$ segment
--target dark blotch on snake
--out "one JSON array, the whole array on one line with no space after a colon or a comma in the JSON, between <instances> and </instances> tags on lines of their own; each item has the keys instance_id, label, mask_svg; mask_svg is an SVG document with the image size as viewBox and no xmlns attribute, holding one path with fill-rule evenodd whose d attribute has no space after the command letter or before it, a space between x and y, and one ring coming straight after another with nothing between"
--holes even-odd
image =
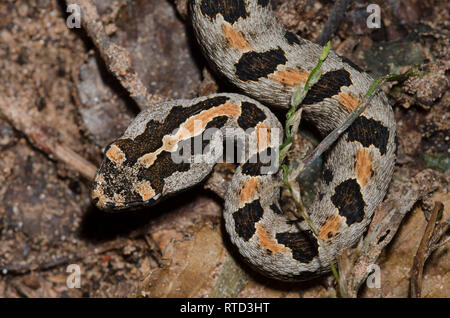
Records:
<instances>
[{"instance_id":1,"label":"dark blotch on snake","mask_svg":"<svg viewBox=\"0 0 450 318\"><path fill-rule=\"evenodd\" d=\"M261 171L270 169L270 171L277 171L273 165L275 162L275 158L276 152L271 149L273 148L267 148L261 152L252 156L247 162L242 165L242 174L252 176L257 176L267 174L268 171Z\"/></svg>"},{"instance_id":2,"label":"dark blotch on snake","mask_svg":"<svg viewBox=\"0 0 450 318\"><path fill-rule=\"evenodd\" d=\"M267 0L258 0L258 5L263 6L261 7L266 7L269 3L271 1Z\"/></svg>"},{"instance_id":3,"label":"dark blotch on snake","mask_svg":"<svg viewBox=\"0 0 450 318\"><path fill-rule=\"evenodd\" d=\"M248 52L242 55L238 63L235 64L237 77L242 81L257 81L261 78L265 78L270 74L274 73L279 65L284 65L287 61L284 51L280 48L262 52Z\"/></svg>"},{"instance_id":4,"label":"dark blotch on snake","mask_svg":"<svg viewBox=\"0 0 450 318\"><path fill-rule=\"evenodd\" d=\"M249 203L248 203L242 208L233 213L233 217L235 224L235 229L237 234L243 239L247 241L253 236L256 231L255 224L257 222L262 218L263 214L263 210L260 204L259 200L255 200Z\"/></svg>"},{"instance_id":5,"label":"dark blotch on snake","mask_svg":"<svg viewBox=\"0 0 450 318\"><path fill-rule=\"evenodd\" d=\"M209 128L215 128L219 129L223 127L227 122L229 118L226 116L220 116L214 118L206 125L204 130L201 134L179 142L178 145L178 154L180 157L184 157L188 160L190 160L191 156L198 155L206 154L210 151L207 148L210 143L212 136L206 136L205 133ZM183 153L184 150L190 150L187 154ZM201 145L201 147L198 146Z\"/></svg>"},{"instance_id":6,"label":"dark blotch on snake","mask_svg":"<svg viewBox=\"0 0 450 318\"><path fill-rule=\"evenodd\" d=\"M362 197L359 184L358 184L356 179L347 179L347 180L338 185L335 189L335 193L331 198L331 200L337 209L340 215L346 218L346 222L348 226L349 226L356 222L361 222L364 217L364 213L365 203Z\"/></svg>"},{"instance_id":7,"label":"dark blotch on snake","mask_svg":"<svg viewBox=\"0 0 450 318\"><path fill-rule=\"evenodd\" d=\"M203 14L209 16L211 20L214 20L218 14L222 15L225 21L229 22L231 24L235 23L239 18L247 18L248 14L246 10L246 6L244 0L219 0L213 1L207 0L203 0L200 9Z\"/></svg>"},{"instance_id":8,"label":"dark blotch on snake","mask_svg":"<svg viewBox=\"0 0 450 318\"><path fill-rule=\"evenodd\" d=\"M276 240L280 243L284 245L292 250L292 254L294 259L303 263L309 263L312 259L318 255L318 247L317 240L310 231L300 231L302 232L290 233L291 232L277 233L276 236Z\"/></svg>"},{"instance_id":9,"label":"dark blotch on snake","mask_svg":"<svg viewBox=\"0 0 450 318\"><path fill-rule=\"evenodd\" d=\"M327 98L331 98L332 96L336 95L340 92L342 87L352 85L351 76L347 70L343 69L328 72L322 75L317 83L310 89L302 103L302 105L311 105L322 101Z\"/></svg>"},{"instance_id":10,"label":"dark blotch on snake","mask_svg":"<svg viewBox=\"0 0 450 318\"><path fill-rule=\"evenodd\" d=\"M241 114L237 121L239 126L243 129L246 130L249 128L253 128L260 122L264 121L266 118L266 116L263 111L254 104L249 102L242 102L241 110Z\"/></svg>"},{"instance_id":11,"label":"dark blotch on snake","mask_svg":"<svg viewBox=\"0 0 450 318\"><path fill-rule=\"evenodd\" d=\"M148 180L153 188L157 194L162 192L164 185L164 179L170 176L176 172L182 172L190 170L190 163L174 163L171 152L163 151L158 157L152 165L147 169L142 169L138 174L138 180Z\"/></svg>"},{"instance_id":12,"label":"dark blotch on snake","mask_svg":"<svg viewBox=\"0 0 450 318\"><path fill-rule=\"evenodd\" d=\"M289 31L287 31L284 36L285 38L288 42L291 45L295 43L300 45L301 44L300 39L297 35Z\"/></svg>"},{"instance_id":13,"label":"dark blotch on snake","mask_svg":"<svg viewBox=\"0 0 450 318\"><path fill-rule=\"evenodd\" d=\"M387 147L389 138L389 130L378 121L372 119L368 119L363 116L359 116L354 122L348 129L347 134L348 141L352 142L355 141L360 142L364 147L368 147L372 145L379 149L381 155L385 155Z\"/></svg>"},{"instance_id":14,"label":"dark blotch on snake","mask_svg":"<svg viewBox=\"0 0 450 318\"><path fill-rule=\"evenodd\" d=\"M303 272L299 273L301 274L293 275L287 278L289 278L298 281L306 280L320 276L320 273L314 272L307 271Z\"/></svg>"}]
</instances>

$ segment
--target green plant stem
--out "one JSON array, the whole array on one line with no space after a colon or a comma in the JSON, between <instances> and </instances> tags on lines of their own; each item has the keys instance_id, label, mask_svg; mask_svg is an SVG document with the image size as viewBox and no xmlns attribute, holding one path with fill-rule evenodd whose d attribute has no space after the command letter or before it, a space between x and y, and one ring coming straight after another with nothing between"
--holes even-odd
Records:
<instances>
[{"instance_id":1,"label":"green plant stem","mask_svg":"<svg viewBox=\"0 0 450 318\"><path fill-rule=\"evenodd\" d=\"M292 105L286 115L285 132L285 139L284 143L280 147L280 163L283 162L288 150L292 144L293 138L291 132L292 126L296 123L292 123L292 119L298 108L298 107L304 99L311 88L320 78L321 74L320 68L327 57L329 53L331 45L329 41L322 51L317 64L311 72L308 77L304 87L297 90L294 95L291 102Z\"/></svg>"}]
</instances>

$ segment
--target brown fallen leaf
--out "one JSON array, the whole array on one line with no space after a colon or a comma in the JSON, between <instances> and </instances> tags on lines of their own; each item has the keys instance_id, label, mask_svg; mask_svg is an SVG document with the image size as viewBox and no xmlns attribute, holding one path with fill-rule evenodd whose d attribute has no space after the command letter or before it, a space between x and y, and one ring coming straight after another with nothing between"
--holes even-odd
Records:
<instances>
[{"instance_id":1,"label":"brown fallen leaf","mask_svg":"<svg viewBox=\"0 0 450 318\"><path fill-rule=\"evenodd\" d=\"M221 266L227 254L222 239L220 228L213 229L203 224L201 224L190 229L193 235L191 239L180 241L172 241L166 248L163 254L164 258L162 266L151 270L139 286L137 294L138 297L195 297L206 296L211 289L215 280L217 268Z\"/></svg>"}]
</instances>

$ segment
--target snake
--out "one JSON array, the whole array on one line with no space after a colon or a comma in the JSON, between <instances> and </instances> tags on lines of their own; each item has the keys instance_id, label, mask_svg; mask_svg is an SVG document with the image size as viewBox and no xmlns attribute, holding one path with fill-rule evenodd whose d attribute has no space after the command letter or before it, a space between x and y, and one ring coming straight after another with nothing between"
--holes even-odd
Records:
<instances>
[{"instance_id":1,"label":"snake","mask_svg":"<svg viewBox=\"0 0 450 318\"><path fill-rule=\"evenodd\" d=\"M274 15L269 0L189 0L189 16L198 43L211 68L235 87L237 93L220 93L189 99L174 100L150 106L139 113L123 134L104 149L104 158L92 184L91 197L94 205L105 211L118 211L153 205L201 182L209 175L218 160L221 146L228 140L242 140L234 149L242 150L236 158L237 167L225 193L223 215L227 233L243 259L259 272L268 277L285 281L303 281L327 273L342 251L355 245L364 234L377 207L384 198L393 173L396 155L396 125L393 111L385 94L378 90L365 110L323 155L323 164L314 199L307 211L316 233L304 219L292 220L280 206L281 174L273 160L283 139L283 126L271 110L289 109L294 92L304 85L317 63L322 47L287 30ZM374 80L355 64L331 50L321 67L322 73L316 84L312 86L301 104L302 117L324 137L342 124L363 99ZM237 131L241 133L238 138L232 133Z\"/></svg>"}]
</instances>

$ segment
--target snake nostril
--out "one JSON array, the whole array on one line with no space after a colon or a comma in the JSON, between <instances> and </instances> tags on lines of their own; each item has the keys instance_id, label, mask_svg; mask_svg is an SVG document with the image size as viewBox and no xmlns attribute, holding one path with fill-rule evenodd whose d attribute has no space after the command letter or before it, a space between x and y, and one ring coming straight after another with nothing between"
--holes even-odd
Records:
<instances>
[{"instance_id":1,"label":"snake nostril","mask_svg":"<svg viewBox=\"0 0 450 318\"><path fill-rule=\"evenodd\" d=\"M105 203L104 204L102 208L103 210L108 211L113 211L120 207L121 206L118 206L115 202L109 201Z\"/></svg>"}]
</instances>

